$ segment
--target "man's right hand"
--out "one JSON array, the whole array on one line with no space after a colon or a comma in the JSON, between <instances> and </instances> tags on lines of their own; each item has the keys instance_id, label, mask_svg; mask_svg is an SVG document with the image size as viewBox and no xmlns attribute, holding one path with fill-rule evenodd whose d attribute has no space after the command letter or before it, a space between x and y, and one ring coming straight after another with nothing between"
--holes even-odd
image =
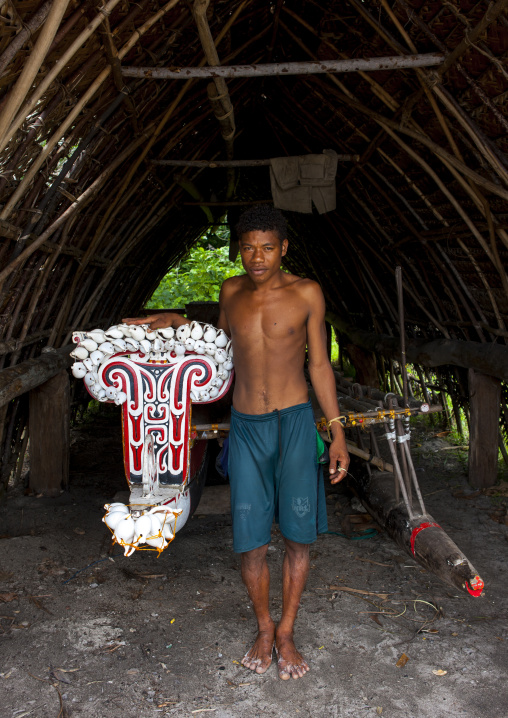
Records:
<instances>
[{"instance_id":1,"label":"man's right hand","mask_svg":"<svg viewBox=\"0 0 508 718\"><path fill-rule=\"evenodd\" d=\"M148 324L152 330L173 327L175 328L183 324L188 323L187 319L178 314L169 312L164 312L162 313L152 314L146 317L140 318L126 318L122 319L122 323L136 325Z\"/></svg>"}]
</instances>

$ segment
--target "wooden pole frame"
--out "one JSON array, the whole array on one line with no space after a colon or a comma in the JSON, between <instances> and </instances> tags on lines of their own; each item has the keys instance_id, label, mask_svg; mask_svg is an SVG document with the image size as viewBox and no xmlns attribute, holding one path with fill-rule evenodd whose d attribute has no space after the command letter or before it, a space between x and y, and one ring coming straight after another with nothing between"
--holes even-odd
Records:
<instances>
[{"instance_id":1,"label":"wooden pole frame","mask_svg":"<svg viewBox=\"0 0 508 718\"><path fill-rule=\"evenodd\" d=\"M166 68L122 66L122 74L127 77L133 77L149 79L175 79L180 80L218 78L259 77L339 73L363 71L367 72L400 69L410 69L440 65L445 57L442 53L426 53L417 55L393 56L378 58L363 58L343 60L330 60L303 62L269 63L254 65L246 65L207 67L191 67L172 69Z\"/></svg>"}]
</instances>

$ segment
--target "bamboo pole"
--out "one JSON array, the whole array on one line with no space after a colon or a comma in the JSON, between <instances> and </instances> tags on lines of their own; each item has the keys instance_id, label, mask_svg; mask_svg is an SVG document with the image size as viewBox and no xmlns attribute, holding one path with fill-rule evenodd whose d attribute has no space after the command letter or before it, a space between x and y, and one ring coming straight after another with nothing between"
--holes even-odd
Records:
<instances>
[{"instance_id":1,"label":"bamboo pole","mask_svg":"<svg viewBox=\"0 0 508 718\"><path fill-rule=\"evenodd\" d=\"M297 75L340 73L363 71L373 71L403 69L411 69L439 65L443 59L443 55L439 53L428 53L418 55L392 56L377 58L363 58L343 60L330 60L302 62L267 63L258 65L221 66L212 68L206 67L187 67L174 70L167 68L141 67L122 66L122 74L127 77L135 77L149 79L178 79L182 80L191 79L282 76Z\"/></svg>"},{"instance_id":2,"label":"bamboo pole","mask_svg":"<svg viewBox=\"0 0 508 718\"><path fill-rule=\"evenodd\" d=\"M204 160L151 160L151 164L163 166L188 167L199 168L201 169L208 168L245 167L271 166L271 159L254 159L252 160L229 160L225 161L217 160L212 161ZM352 154L338 154L338 161L358 161L361 156Z\"/></svg>"},{"instance_id":3,"label":"bamboo pole","mask_svg":"<svg viewBox=\"0 0 508 718\"><path fill-rule=\"evenodd\" d=\"M100 174L98 178L64 211L51 225L0 272L0 288L6 278L10 275L12 271L29 257L34 252L66 221L78 211L82 209L88 202L92 200L109 177L145 139L144 135L139 137L119 155L118 155L110 166Z\"/></svg>"},{"instance_id":4,"label":"bamboo pole","mask_svg":"<svg viewBox=\"0 0 508 718\"><path fill-rule=\"evenodd\" d=\"M216 76L207 88L208 95L215 115L219 121L222 136L226 145L226 152L228 159L233 159L233 145L235 129L234 111L225 79ZM194 0L193 11L200 39L208 64L212 67L217 67L221 65L216 46L211 33L206 14L209 6L209 0ZM246 2L241 3L240 11L245 6Z\"/></svg>"},{"instance_id":5,"label":"bamboo pole","mask_svg":"<svg viewBox=\"0 0 508 718\"><path fill-rule=\"evenodd\" d=\"M68 6L69 0L53 0L51 7L33 50L30 54L16 83L10 93L0 115L0 148L4 145L6 132L12 119L25 98L43 62Z\"/></svg>"},{"instance_id":6,"label":"bamboo pole","mask_svg":"<svg viewBox=\"0 0 508 718\"><path fill-rule=\"evenodd\" d=\"M60 73L64 69L75 54L95 31L100 24L107 19L109 15L120 0L110 0L98 13L95 17L56 61L51 69L41 81L13 120L9 128L1 142L7 142L21 126L37 103Z\"/></svg>"},{"instance_id":7,"label":"bamboo pole","mask_svg":"<svg viewBox=\"0 0 508 718\"><path fill-rule=\"evenodd\" d=\"M10 63L17 53L24 45L37 31L46 19L51 7L52 1L49 0L41 6L27 21L23 23L23 27L3 52L0 56L0 76L3 72Z\"/></svg>"},{"instance_id":8,"label":"bamboo pole","mask_svg":"<svg viewBox=\"0 0 508 718\"><path fill-rule=\"evenodd\" d=\"M111 73L113 69L109 66L101 72L75 105L73 109L47 142L24 176L19 185L4 207L0 215L0 219L7 219L31 182L54 148L80 113ZM127 54L141 37L162 17L180 1L178 0L169 0L159 11L152 16L137 30L131 36L118 53L120 61Z\"/></svg>"}]
</instances>

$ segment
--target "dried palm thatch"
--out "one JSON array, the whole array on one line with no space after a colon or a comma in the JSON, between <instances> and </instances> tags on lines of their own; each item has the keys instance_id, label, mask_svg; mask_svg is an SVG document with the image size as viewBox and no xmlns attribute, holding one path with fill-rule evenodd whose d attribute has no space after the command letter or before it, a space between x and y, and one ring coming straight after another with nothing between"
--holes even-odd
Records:
<instances>
[{"instance_id":1,"label":"dried palm thatch","mask_svg":"<svg viewBox=\"0 0 508 718\"><path fill-rule=\"evenodd\" d=\"M360 156L358 162L339 165L337 210L322 217L291 215L289 268L320 280L331 313L342 330L352 326L377 335L397 336L395 265L404 268L407 332L410 339L449 339L505 346L508 339L508 35L507 0L470 3L459 0L440 3L417 0L275 1L271 5L257 0L212 1L106 0L0 0L0 166L0 296L0 360L4 368L39 354L42 346L65 346L72 327L107 324L139 311L169 267L175 264L208 226L222 217L229 203L250 202L269 197L268 171L262 166L231 170L157 165L160 160L260 159L333 149L339 153ZM438 66L336 74L278 75L263 78L165 79L124 76L126 68L185 68L201 66L298 62L419 55L438 52L444 57ZM0 409L4 483L26 446L26 402L23 396ZM440 388L454 397L454 409L467 403L467 383L461 367L440 369ZM503 399L503 422L508 413Z\"/></svg>"}]
</instances>

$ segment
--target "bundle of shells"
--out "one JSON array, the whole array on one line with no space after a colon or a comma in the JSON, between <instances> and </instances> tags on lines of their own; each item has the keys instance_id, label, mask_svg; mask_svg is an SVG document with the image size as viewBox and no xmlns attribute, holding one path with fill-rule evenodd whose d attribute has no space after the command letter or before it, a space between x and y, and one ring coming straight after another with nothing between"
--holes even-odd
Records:
<instances>
[{"instance_id":1,"label":"bundle of shells","mask_svg":"<svg viewBox=\"0 0 508 718\"><path fill-rule=\"evenodd\" d=\"M72 336L73 342L78 346L69 354L76 360L72 367L74 377L83 379L91 395L102 402L114 401L118 406L126 401L128 395L116 388L102 386L99 379L99 369L115 354L138 354L140 361L173 363L187 355L206 355L216 364L217 374L212 383L212 387L199 393L191 392L191 401L209 401L219 394L221 386L229 379L233 366L233 352L231 342L223 330L217 329L211 325L195 321L190 324L184 324L176 329L168 328L152 330L148 324L138 325L118 324L106 330L96 329L86 332L74 332Z\"/></svg>"},{"instance_id":2,"label":"bundle of shells","mask_svg":"<svg viewBox=\"0 0 508 718\"><path fill-rule=\"evenodd\" d=\"M129 556L144 544L160 552L164 550L174 538L176 531L176 519L182 512L181 508L172 509L162 506L157 506L135 518L134 518L125 504L118 502L104 505L106 512L103 521L113 533L113 541L123 547L125 556Z\"/></svg>"}]
</instances>

